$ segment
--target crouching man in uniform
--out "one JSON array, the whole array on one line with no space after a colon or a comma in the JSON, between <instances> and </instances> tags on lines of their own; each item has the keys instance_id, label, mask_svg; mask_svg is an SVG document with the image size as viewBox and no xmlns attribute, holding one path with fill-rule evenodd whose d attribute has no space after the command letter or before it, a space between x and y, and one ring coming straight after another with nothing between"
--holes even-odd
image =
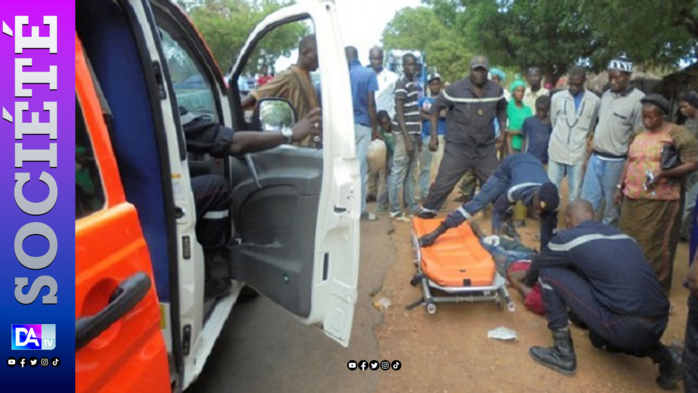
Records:
<instances>
[{"instance_id":1,"label":"crouching man in uniform","mask_svg":"<svg viewBox=\"0 0 698 393\"><path fill-rule=\"evenodd\" d=\"M557 225L557 213L559 202L558 190L555 185L551 183L543 166L539 159L529 154L513 154L505 158L482 187L479 193L470 201L464 204L458 209L450 213L437 229L419 239L419 243L423 247L431 246L436 240L440 236L449 229L458 226L486 207L490 203L495 204L492 219L492 234L499 234L503 222L510 207L519 201L539 215L541 222L540 237L542 249L548 243Z\"/></svg>"},{"instance_id":2,"label":"crouching man in uniform","mask_svg":"<svg viewBox=\"0 0 698 393\"><path fill-rule=\"evenodd\" d=\"M648 357L659 366L659 375L655 381L662 389L672 389L682 377L683 369L680 355L662 344L660 339L667 325L670 306L658 280L646 261L642 251L633 239L614 228L594 221L593 207L588 201L578 200L568 205L565 216L566 230L555 235L541 254L535 256L526 278L526 285L531 286L538 280L542 289L542 296L549 328L552 332L554 345L548 348L532 347L529 353L536 362L565 374L573 374L576 370L576 357L569 328L568 307L589 329L589 337L594 347L613 352L620 352L638 357Z\"/></svg>"}]
</instances>

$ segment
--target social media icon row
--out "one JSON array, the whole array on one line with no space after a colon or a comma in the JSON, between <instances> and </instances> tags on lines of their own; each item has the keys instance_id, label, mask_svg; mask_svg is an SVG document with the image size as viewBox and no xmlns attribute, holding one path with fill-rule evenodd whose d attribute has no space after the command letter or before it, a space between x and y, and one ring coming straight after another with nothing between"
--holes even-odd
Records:
<instances>
[{"instance_id":1,"label":"social media icon row","mask_svg":"<svg viewBox=\"0 0 698 393\"><path fill-rule=\"evenodd\" d=\"M41 358L40 360L35 357L32 357L28 359L24 357L20 357L18 360L13 357L9 357L7 360L7 365L10 367L14 367L18 365L22 368L28 366L35 367L40 364L42 367L46 367L50 365L57 368L60 364L60 359L57 357L50 359L46 357Z\"/></svg>"},{"instance_id":2,"label":"social media icon row","mask_svg":"<svg viewBox=\"0 0 698 393\"><path fill-rule=\"evenodd\" d=\"M352 371L359 369L363 371L369 369L376 372L379 368L385 371L392 369L396 371L401 369L402 365L400 361L396 360L391 363L390 361L384 360L380 362L373 360L369 362L364 360L358 361L350 360L347 365L348 369Z\"/></svg>"}]
</instances>

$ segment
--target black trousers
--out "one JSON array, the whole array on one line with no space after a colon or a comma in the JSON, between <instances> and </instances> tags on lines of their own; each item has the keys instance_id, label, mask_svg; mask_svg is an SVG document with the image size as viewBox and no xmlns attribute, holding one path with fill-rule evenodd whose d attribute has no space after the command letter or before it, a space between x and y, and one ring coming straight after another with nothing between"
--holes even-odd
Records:
<instances>
[{"instance_id":1,"label":"black trousers","mask_svg":"<svg viewBox=\"0 0 698 393\"><path fill-rule=\"evenodd\" d=\"M652 356L661 346L659 341L666 327L668 320L668 314L657 318L645 318L616 314L598 302L592 291L591 285L587 280L570 269L560 268L542 268L540 272L541 295L546 311L546 318L548 322L548 327L552 330L564 328L568 325L568 308L590 329L590 338L594 347L604 347L613 352L620 352L639 357Z\"/></svg>"},{"instance_id":2,"label":"black trousers","mask_svg":"<svg viewBox=\"0 0 698 393\"><path fill-rule=\"evenodd\" d=\"M690 295L688 300L689 310L687 321L685 339L685 345L683 358L685 368L684 381L684 389L685 393L698 393L698 296Z\"/></svg>"},{"instance_id":3,"label":"black trousers","mask_svg":"<svg viewBox=\"0 0 698 393\"><path fill-rule=\"evenodd\" d=\"M204 249L206 253L211 252L227 244L229 238L230 220L229 214L232 202L232 191L231 186L227 180L219 175L203 175L191 178L191 184L195 199L196 215L197 219L196 230L197 239Z\"/></svg>"},{"instance_id":4,"label":"black trousers","mask_svg":"<svg viewBox=\"0 0 698 393\"><path fill-rule=\"evenodd\" d=\"M444 154L435 180L430 187L427 198L423 204L424 209L436 210L443 206L448 196L466 172L471 169L483 185L496 168L498 164L495 145L479 147L475 148L471 146L458 144L446 141L444 149Z\"/></svg>"}]
</instances>

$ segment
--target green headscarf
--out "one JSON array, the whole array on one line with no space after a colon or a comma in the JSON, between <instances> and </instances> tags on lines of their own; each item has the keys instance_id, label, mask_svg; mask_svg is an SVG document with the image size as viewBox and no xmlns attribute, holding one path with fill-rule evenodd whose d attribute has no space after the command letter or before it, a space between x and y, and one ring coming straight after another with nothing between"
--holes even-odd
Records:
<instances>
[{"instance_id":1,"label":"green headscarf","mask_svg":"<svg viewBox=\"0 0 698 393\"><path fill-rule=\"evenodd\" d=\"M512 93L513 94L515 90L519 87L524 87L524 89L526 88L526 84L524 81L520 80L514 80L516 81L512 82L509 89L510 89L510 93Z\"/></svg>"}]
</instances>

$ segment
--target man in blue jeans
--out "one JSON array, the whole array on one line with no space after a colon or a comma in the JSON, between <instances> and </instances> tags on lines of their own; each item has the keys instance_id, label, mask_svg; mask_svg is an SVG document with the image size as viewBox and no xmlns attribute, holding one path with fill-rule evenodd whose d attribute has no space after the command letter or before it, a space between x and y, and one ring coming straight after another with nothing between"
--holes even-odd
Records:
<instances>
[{"instance_id":1,"label":"man in blue jeans","mask_svg":"<svg viewBox=\"0 0 698 393\"><path fill-rule=\"evenodd\" d=\"M591 203L597 215L602 217L602 223L617 226L619 215L619 208L613 204L613 196L620 181L621 172L626 160L631 135L642 125L642 107L640 100L645 94L629 85L633 64L623 55L612 60L608 67L609 81L611 88L602 95L599 106L598 121L594 134L592 151L588 151L585 163L585 174L582 187L581 198ZM605 208L601 212L602 202Z\"/></svg>"},{"instance_id":2,"label":"man in blue jeans","mask_svg":"<svg viewBox=\"0 0 698 393\"><path fill-rule=\"evenodd\" d=\"M568 309L589 328L589 338L594 347L612 352L619 352L638 357L648 357L659 366L659 375L655 381L663 389L672 389L683 377L683 368L680 355L664 345L660 341L668 322L669 302L641 250L634 240L613 227L594 221L593 208L587 200L577 200L568 205L565 216L565 225L567 229L554 236L540 254L535 256L524 283L531 288L538 281L542 290L542 297L549 328L552 332L554 343L552 347L532 347L529 354L538 363L564 374L573 374L576 370L576 357L569 328Z\"/></svg>"},{"instance_id":3,"label":"man in blue jeans","mask_svg":"<svg viewBox=\"0 0 698 393\"><path fill-rule=\"evenodd\" d=\"M375 101L375 93L378 89L377 79L373 69L362 67L358 59L358 52L355 47L347 46L345 52L349 66L354 118L356 153L359 165L361 184L361 219L372 221L376 220L376 216L368 212L366 206L366 194L368 167L367 154L372 135L377 134L376 110Z\"/></svg>"},{"instance_id":4,"label":"man in blue jeans","mask_svg":"<svg viewBox=\"0 0 698 393\"><path fill-rule=\"evenodd\" d=\"M492 202L494 206L492 221L492 234L499 234L500 228L510 207L518 201L523 202L525 206L532 209L540 216L541 222L540 237L542 250L547 244L557 225L557 211L559 203L558 189L550 181L542 164L539 159L529 154L512 154L504 159L473 199L449 214L436 230L420 238L419 242L422 247L431 246L437 238L449 229L460 225Z\"/></svg>"},{"instance_id":5,"label":"man in blue jeans","mask_svg":"<svg viewBox=\"0 0 698 393\"><path fill-rule=\"evenodd\" d=\"M418 101L417 78L415 73L417 60L413 54L407 53L402 57L403 74L396 83L394 93L396 113L392 126L396 142L389 178L389 206L391 218L401 221L410 221L403 214L400 204L398 191L402 186L403 192L403 203L406 207L410 215L416 214L419 210L415 197L414 187L418 161L418 155L421 148L421 122Z\"/></svg>"}]
</instances>

